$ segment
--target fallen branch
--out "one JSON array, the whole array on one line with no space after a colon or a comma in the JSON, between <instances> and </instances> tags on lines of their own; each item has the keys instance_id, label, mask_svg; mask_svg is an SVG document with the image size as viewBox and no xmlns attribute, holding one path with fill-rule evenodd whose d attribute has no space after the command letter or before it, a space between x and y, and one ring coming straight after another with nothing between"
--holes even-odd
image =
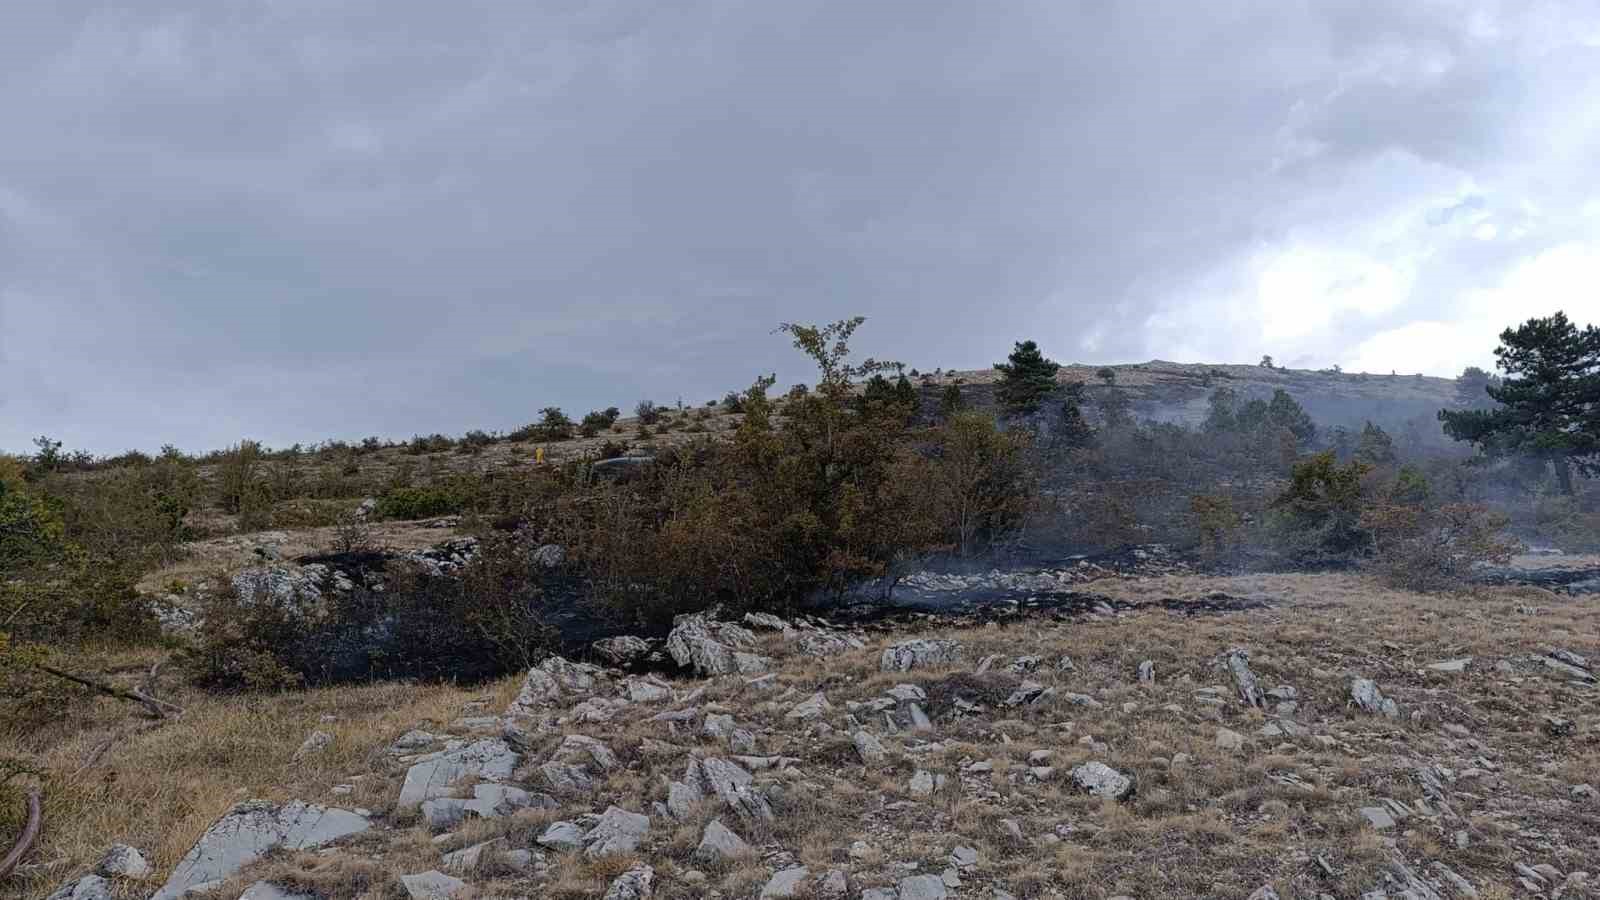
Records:
<instances>
[{"instance_id":1,"label":"fallen branch","mask_svg":"<svg viewBox=\"0 0 1600 900\"><path fill-rule=\"evenodd\" d=\"M16 843L0 862L0 879L4 879L12 873L23 858L28 853L39 834L42 820L41 799L39 790L30 790L26 796L27 822Z\"/></svg>"},{"instance_id":2,"label":"fallen branch","mask_svg":"<svg viewBox=\"0 0 1600 900\"><path fill-rule=\"evenodd\" d=\"M183 711L181 707L152 696L136 689L126 689L40 663L36 667L45 673L80 684L112 697L141 704L153 715L159 718L165 718L171 715L181 715Z\"/></svg>"}]
</instances>

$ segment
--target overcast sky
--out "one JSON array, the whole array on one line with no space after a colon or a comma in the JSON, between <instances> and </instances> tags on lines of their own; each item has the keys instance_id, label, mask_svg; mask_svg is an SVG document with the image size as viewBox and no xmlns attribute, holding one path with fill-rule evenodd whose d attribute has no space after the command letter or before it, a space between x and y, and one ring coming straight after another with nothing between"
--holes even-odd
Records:
<instances>
[{"instance_id":1,"label":"overcast sky","mask_svg":"<svg viewBox=\"0 0 1600 900\"><path fill-rule=\"evenodd\" d=\"M201 450L250 436L274 443L517 426L551 403L573 412L646 398L699 403L774 370L785 385L808 375L774 325L866 314L858 349L923 368L986 366L1029 337L1059 360L1255 362L1264 352L1291 366L1447 374L1490 361L1495 333L1514 321L1562 308L1581 321L1600 320L1600 6L1586 2L1132 2L883 0L723 2L476 2L472 0L140 0L119 4L51 0L0 5L0 448L23 450L41 432L98 453L170 443Z\"/></svg>"}]
</instances>

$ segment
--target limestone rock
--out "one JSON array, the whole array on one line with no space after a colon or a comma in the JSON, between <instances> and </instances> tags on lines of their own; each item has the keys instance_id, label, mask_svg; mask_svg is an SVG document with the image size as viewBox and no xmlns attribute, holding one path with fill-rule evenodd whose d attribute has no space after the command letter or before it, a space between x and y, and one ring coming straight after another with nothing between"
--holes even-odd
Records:
<instances>
[{"instance_id":1,"label":"limestone rock","mask_svg":"<svg viewBox=\"0 0 1600 900\"><path fill-rule=\"evenodd\" d=\"M753 853L751 846L718 819L708 824L704 830L702 840L692 856L697 861L710 864L724 864Z\"/></svg>"},{"instance_id":2,"label":"limestone rock","mask_svg":"<svg viewBox=\"0 0 1600 900\"><path fill-rule=\"evenodd\" d=\"M859 730L851 737L858 756L864 764L869 766L881 764L887 755L885 748L876 736L865 730Z\"/></svg>"},{"instance_id":3,"label":"limestone rock","mask_svg":"<svg viewBox=\"0 0 1600 900\"><path fill-rule=\"evenodd\" d=\"M596 640L590 646L597 657L612 665L622 668L627 668L644 662L653 651L650 642L638 636L627 635Z\"/></svg>"},{"instance_id":4,"label":"limestone rock","mask_svg":"<svg viewBox=\"0 0 1600 900\"><path fill-rule=\"evenodd\" d=\"M1359 677L1352 680L1350 688L1351 699L1361 711L1373 714L1381 714L1389 718L1396 718L1399 714L1398 707L1392 699L1384 697L1373 680Z\"/></svg>"},{"instance_id":5,"label":"limestone rock","mask_svg":"<svg viewBox=\"0 0 1600 900\"><path fill-rule=\"evenodd\" d=\"M96 873L109 878L143 879L151 874L152 870L149 864L138 850L128 845L116 844L109 848L96 866Z\"/></svg>"},{"instance_id":6,"label":"limestone rock","mask_svg":"<svg viewBox=\"0 0 1600 900\"><path fill-rule=\"evenodd\" d=\"M456 783L471 777L494 781L509 779L520 758L503 739L486 739L452 750L443 751L426 756L417 761L406 774L397 803L400 809L415 808L426 800L447 796Z\"/></svg>"},{"instance_id":7,"label":"limestone rock","mask_svg":"<svg viewBox=\"0 0 1600 900\"><path fill-rule=\"evenodd\" d=\"M411 900L448 900L465 890L467 886L465 882L436 870L432 870L421 873L404 875L400 878Z\"/></svg>"},{"instance_id":8,"label":"limestone rock","mask_svg":"<svg viewBox=\"0 0 1600 900\"><path fill-rule=\"evenodd\" d=\"M1240 697L1247 705L1260 708L1264 706L1263 694L1255 675L1249 666L1250 654L1246 648L1233 648L1226 653L1223 660L1225 666L1234 679L1236 689Z\"/></svg>"},{"instance_id":9,"label":"limestone rock","mask_svg":"<svg viewBox=\"0 0 1600 900\"><path fill-rule=\"evenodd\" d=\"M81 877L65 885L50 895L46 900L112 900L111 884L99 875L90 874Z\"/></svg>"},{"instance_id":10,"label":"limestone rock","mask_svg":"<svg viewBox=\"0 0 1600 900\"><path fill-rule=\"evenodd\" d=\"M666 650L675 662L703 677L736 673L751 673L765 671L770 663L765 657L735 649L753 644L753 635L739 626L715 622L709 611L676 616L666 642Z\"/></svg>"},{"instance_id":11,"label":"limestone rock","mask_svg":"<svg viewBox=\"0 0 1600 900\"><path fill-rule=\"evenodd\" d=\"M898 885L898 900L945 900L949 893L943 878L933 875L918 875L902 879Z\"/></svg>"},{"instance_id":12,"label":"limestone rock","mask_svg":"<svg viewBox=\"0 0 1600 900\"><path fill-rule=\"evenodd\" d=\"M796 866L778 872L769 880L760 893L761 900L786 900L786 898L796 898L800 896L805 882L809 875L809 870L801 866Z\"/></svg>"},{"instance_id":13,"label":"limestone rock","mask_svg":"<svg viewBox=\"0 0 1600 900\"><path fill-rule=\"evenodd\" d=\"M913 639L901 642L885 649L880 660L880 670L885 671L909 671L913 669L952 665L960 658L961 644L951 640Z\"/></svg>"},{"instance_id":14,"label":"limestone rock","mask_svg":"<svg viewBox=\"0 0 1600 900\"><path fill-rule=\"evenodd\" d=\"M585 855L592 859L615 854L630 853L636 848L649 829L649 819L645 815L630 812L612 805L600 817L594 826L584 837Z\"/></svg>"},{"instance_id":15,"label":"limestone rock","mask_svg":"<svg viewBox=\"0 0 1600 900\"><path fill-rule=\"evenodd\" d=\"M211 826L178 864L162 888L150 900L173 900L197 885L222 880L269 852L278 849L293 850L320 847L347 836L367 830L369 823L367 817L346 810L310 805L297 801L280 806L260 801L251 801L237 805Z\"/></svg>"},{"instance_id":16,"label":"limestone rock","mask_svg":"<svg viewBox=\"0 0 1600 900\"><path fill-rule=\"evenodd\" d=\"M604 895L603 900L649 900L653 895L654 869L648 865L639 864L614 879Z\"/></svg>"},{"instance_id":17,"label":"limestone rock","mask_svg":"<svg viewBox=\"0 0 1600 900\"><path fill-rule=\"evenodd\" d=\"M1074 783L1081 789L1095 796L1111 799L1122 800L1132 795L1135 789L1134 781L1128 776L1098 761L1091 761L1074 768L1071 773Z\"/></svg>"}]
</instances>

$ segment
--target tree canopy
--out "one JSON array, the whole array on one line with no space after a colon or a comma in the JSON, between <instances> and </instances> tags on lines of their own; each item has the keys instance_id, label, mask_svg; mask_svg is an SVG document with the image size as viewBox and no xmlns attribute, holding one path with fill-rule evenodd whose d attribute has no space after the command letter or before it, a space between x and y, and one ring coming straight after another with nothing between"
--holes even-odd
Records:
<instances>
[{"instance_id":1,"label":"tree canopy","mask_svg":"<svg viewBox=\"0 0 1600 900\"><path fill-rule=\"evenodd\" d=\"M1002 374L996 388L997 397L1007 410L1015 414L1030 414L1038 410L1044 399L1056 390L1055 376L1061 366L1057 363L1043 356L1035 342L1029 340L1016 343L1006 362L994 366Z\"/></svg>"},{"instance_id":2,"label":"tree canopy","mask_svg":"<svg viewBox=\"0 0 1600 900\"><path fill-rule=\"evenodd\" d=\"M1497 384L1485 383L1485 393L1500 406L1487 409L1440 410L1439 417L1446 433L1456 440L1473 443L1484 456L1492 458L1527 456L1551 462L1563 492L1572 493L1572 468L1588 476L1600 472L1600 330L1592 325L1577 328L1562 311L1548 317L1532 318L1520 326L1503 331L1495 354L1504 378Z\"/></svg>"}]
</instances>

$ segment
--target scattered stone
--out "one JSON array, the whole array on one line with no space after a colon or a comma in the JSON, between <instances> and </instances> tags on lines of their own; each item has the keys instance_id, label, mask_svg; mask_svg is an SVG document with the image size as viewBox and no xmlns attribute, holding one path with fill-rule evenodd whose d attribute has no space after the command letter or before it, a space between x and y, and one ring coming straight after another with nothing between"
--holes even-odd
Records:
<instances>
[{"instance_id":1,"label":"scattered stone","mask_svg":"<svg viewBox=\"0 0 1600 900\"><path fill-rule=\"evenodd\" d=\"M957 846L950 855L951 862L959 869L971 868L977 865L979 859L978 850L968 846Z\"/></svg>"},{"instance_id":2,"label":"scattered stone","mask_svg":"<svg viewBox=\"0 0 1600 900\"><path fill-rule=\"evenodd\" d=\"M331 733L317 730L311 733L294 753L292 759L297 761L309 756L320 753L333 743L334 737Z\"/></svg>"},{"instance_id":3,"label":"scattered stone","mask_svg":"<svg viewBox=\"0 0 1600 900\"><path fill-rule=\"evenodd\" d=\"M1553 654L1540 658L1544 665L1549 669L1564 675L1578 682L1589 684L1595 683L1597 679L1587 668L1578 666L1557 655ZM1567 654L1568 658L1576 658L1583 659L1574 654Z\"/></svg>"},{"instance_id":4,"label":"scattered stone","mask_svg":"<svg viewBox=\"0 0 1600 900\"><path fill-rule=\"evenodd\" d=\"M961 644L952 640L914 639L896 644L883 650L880 662L880 669L887 672L892 671L902 672L914 669L954 665L961 655Z\"/></svg>"},{"instance_id":5,"label":"scattered stone","mask_svg":"<svg viewBox=\"0 0 1600 900\"><path fill-rule=\"evenodd\" d=\"M473 872L479 867L485 853L493 849L503 846L506 842L504 838L498 838L472 845L466 848L445 854L442 861L446 870L459 874Z\"/></svg>"},{"instance_id":6,"label":"scattered stone","mask_svg":"<svg viewBox=\"0 0 1600 900\"><path fill-rule=\"evenodd\" d=\"M666 641L666 650L677 664L690 669L702 677L740 673L748 674L765 671L769 666L769 660L755 654L734 649L726 642L730 642L737 646L749 646L755 638L747 630L729 623L717 623L712 617L712 611L680 615L674 618L673 627Z\"/></svg>"},{"instance_id":7,"label":"scattered stone","mask_svg":"<svg viewBox=\"0 0 1600 900\"><path fill-rule=\"evenodd\" d=\"M406 774L397 803L400 809L416 808L424 801L448 795L455 784L470 777L493 781L510 779L520 757L503 739L486 739L452 750L443 751L420 758Z\"/></svg>"},{"instance_id":8,"label":"scattered stone","mask_svg":"<svg viewBox=\"0 0 1600 900\"><path fill-rule=\"evenodd\" d=\"M654 869L648 865L638 864L612 881L602 900L649 900L653 895Z\"/></svg>"},{"instance_id":9,"label":"scattered stone","mask_svg":"<svg viewBox=\"0 0 1600 900\"><path fill-rule=\"evenodd\" d=\"M918 875L902 879L898 884L898 900L944 900L948 895L947 887L942 877L931 875Z\"/></svg>"},{"instance_id":10,"label":"scattered stone","mask_svg":"<svg viewBox=\"0 0 1600 900\"><path fill-rule=\"evenodd\" d=\"M831 870L816 884L815 893L820 900L841 900L848 894L849 888L848 875L845 870L836 868Z\"/></svg>"},{"instance_id":11,"label":"scattered stone","mask_svg":"<svg viewBox=\"0 0 1600 900\"><path fill-rule=\"evenodd\" d=\"M152 868L138 850L125 844L115 844L109 848L99 861L95 870L96 874L111 878L121 878L139 880L151 875Z\"/></svg>"},{"instance_id":12,"label":"scattered stone","mask_svg":"<svg viewBox=\"0 0 1600 900\"><path fill-rule=\"evenodd\" d=\"M1249 896L1248 900L1280 900L1280 897L1272 885L1268 884L1259 888Z\"/></svg>"},{"instance_id":13,"label":"scattered stone","mask_svg":"<svg viewBox=\"0 0 1600 900\"><path fill-rule=\"evenodd\" d=\"M559 852L575 852L583 847L584 830L574 822L566 821L558 821L549 824L536 840L540 845Z\"/></svg>"},{"instance_id":14,"label":"scattered stone","mask_svg":"<svg viewBox=\"0 0 1600 900\"><path fill-rule=\"evenodd\" d=\"M1376 830L1383 831L1391 829L1397 825L1388 808L1380 806L1362 807L1359 812L1366 821Z\"/></svg>"},{"instance_id":15,"label":"scattered stone","mask_svg":"<svg viewBox=\"0 0 1600 900\"><path fill-rule=\"evenodd\" d=\"M777 872L764 886L759 896L764 900L779 900L779 898L800 898L804 883L809 874L809 870L801 865Z\"/></svg>"},{"instance_id":16,"label":"scattered stone","mask_svg":"<svg viewBox=\"0 0 1600 900\"><path fill-rule=\"evenodd\" d=\"M1155 666L1152 660L1145 660L1139 663L1137 670L1137 676L1140 683L1145 684L1153 684L1155 681Z\"/></svg>"},{"instance_id":17,"label":"scattered stone","mask_svg":"<svg viewBox=\"0 0 1600 900\"><path fill-rule=\"evenodd\" d=\"M421 873L401 876L401 880L409 896L415 900L449 900L466 889L466 882L436 870L431 870Z\"/></svg>"},{"instance_id":18,"label":"scattered stone","mask_svg":"<svg viewBox=\"0 0 1600 900\"><path fill-rule=\"evenodd\" d=\"M595 640L590 646L595 655L611 665L626 669L644 662L652 652L651 644L640 636L626 635Z\"/></svg>"},{"instance_id":19,"label":"scattered stone","mask_svg":"<svg viewBox=\"0 0 1600 900\"><path fill-rule=\"evenodd\" d=\"M865 730L857 730L852 737L853 743L858 756L865 765L873 766L881 764L886 757L887 753L883 745L876 736Z\"/></svg>"},{"instance_id":20,"label":"scattered stone","mask_svg":"<svg viewBox=\"0 0 1600 900\"><path fill-rule=\"evenodd\" d=\"M1219 728L1216 733L1215 743L1218 748L1230 752L1237 751L1243 748L1246 740L1242 734L1226 728Z\"/></svg>"},{"instance_id":21,"label":"scattered stone","mask_svg":"<svg viewBox=\"0 0 1600 900\"><path fill-rule=\"evenodd\" d=\"M162 888L150 900L173 900L200 884L223 880L267 853L277 849L294 850L320 847L347 836L367 830L370 824L366 816L350 811L307 804L297 801L280 806L261 801L251 801L235 806L208 829L177 865Z\"/></svg>"},{"instance_id":22,"label":"scattered stone","mask_svg":"<svg viewBox=\"0 0 1600 900\"><path fill-rule=\"evenodd\" d=\"M1004 706L1015 707L1021 705L1034 703L1047 694L1047 689L1042 683L1026 679L1016 690L1012 692L1004 702Z\"/></svg>"},{"instance_id":23,"label":"scattered stone","mask_svg":"<svg viewBox=\"0 0 1600 900\"><path fill-rule=\"evenodd\" d=\"M1570 720L1556 715L1546 714L1542 716L1543 729L1550 735L1556 737L1562 737L1570 735L1575 731L1575 724Z\"/></svg>"},{"instance_id":24,"label":"scattered stone","mask_svg":"<svg viewBox=\"0 0 1600 900\"><path fill-rule=\"evenodd\" d=\"M1099 761L1092 761L1073 768L1072 775L1074 783L1082 790L1099 797L1118 800L1126 799L1134 793L1135 787L1133 779Z\"/></svg>"},{"instance_id":25,"label":"scattered stone","mask_svg":"<svg viewBox=\"0 0 1600 900\"><path fill-rule=\"evenodd\" d=\"M807 720L821 716L832 708L825 695L820 691L795 706L786 714L786 718L800 720Z\"/></svg>"},{"instance_id":26,"label":"scattered stone","mask_svg":"<svg viewBox=\"0 0 1600 900\"><path fill-rule=\"evenodd\" d=\"M1257 680L1249 665L1250 655L1246 648L1232 648L1225 655L1223 661L1225 666L1234 679L1237 692L1246 705L1259 708L1264 706L1263 696Z\"/></svg>"},{"instance_id":27,"label":"scattered stone","mask_svg":"<svg viewBox=\"0 0 1600 900\"><path fill-rule=\"evenodd\" d=\"M1433 663L1426 666L1429 670L1440 673L1453 674L1464 672L1472 662L1472 656Z\"/></svg>"},{"instance_id":28,"label":"scattered stone","mask_svg":"<svg viewBox=\"0 0 1600 900\"><path fill-rule=\"evenodd\" d=\"M515 787L485 782L474 785L473 798L438 798L421 803L420 811L427 824L436 831L452 828L470 816L487 819L503 817L521 809L533 807L554 808L557 804L554 798L543 794L536 795Z\"/></svg>"},{"instance_id":29,"label":"scattered stone","mask_svg":"<svg viewBox=\"0 0 1600 900\"><path fill-rule=\"evenodd\" d=\"M614 854L630 853L635 849L649 830L649 819L645 815L630 812L612 805L600 817L596 824L584 837L585 855L592 859Z\"/></svg>"},{"instance_id":30,"label":"scattered stone","mask_svg":"<svg viewBox=\"0 0 1600 900\"><path fill-rule=\"evenodd\" d=\"M749 844L728 828L718 819L708 824L704 830L702 840L692 856L697 861L709 864L726 864L738 858L750 855L753 851Z\"/></svg>"},{"instance_id":31,"label":"scattered stone","mask_svg":"<svg viewBox=\"0 0 1600 900\"><path fill-rule=\"evenodd\" d=\"M81 877L65 885L50 895L46 900L112 900L111 884L99 875L90 874Z\"/></svg>"},{"instance_id":32,"label":"scattered stone","mask_svg":"<svg viewBox=\"0 0 1600 900\"><path fill-rule=\"evenodd\" d=\"M1398 707L1392 699L1384 697L1373 680L1359 677L1352 680L1350 687L1350 695L1352 700L1359 709L1370 714L1381 714L1389 718L1398 718Z\"/></svg>"}]
</instances>

